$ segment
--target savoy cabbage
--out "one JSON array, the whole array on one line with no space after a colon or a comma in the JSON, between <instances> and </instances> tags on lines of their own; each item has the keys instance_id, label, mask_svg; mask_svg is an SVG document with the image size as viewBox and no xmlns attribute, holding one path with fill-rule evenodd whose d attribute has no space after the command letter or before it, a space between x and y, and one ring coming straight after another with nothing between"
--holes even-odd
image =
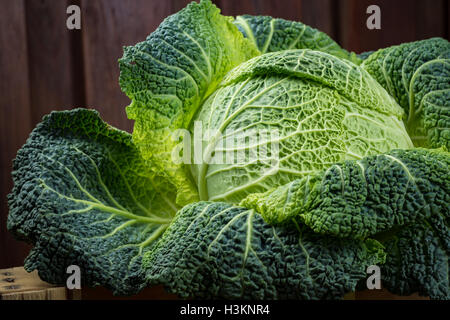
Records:
<instances>
[{"instance_id":1,"label":"savoy cabbage","mask_svg":"<svg viewBox=\"0 0 450 320\"><path fill-rule=\"evenodd\" d=\"M225 139L237 138L243 128L258 132L263 129L278 132L278 156L276 166L271 162L247 162L241 165L225 164L210 164L206 161L193 167L194 175L197 179L197 186L202 200L220 200L237 203L248 194L266 190L328 167L334 163L349 159L359 160L368 155L384 153L394 148L409 148L414 147L401 121L403 111L394 100L366 71L355 65L323 52L302 49L298 50L286 50L262 55L249 60L229 72L218 89L205 101L196 119L202 122L203 128L214 129L223 134L220 139L212 139L205 144L205 154L209 155L208 150L218 150L217 146L225 145ZM237 144L234 149L245 147ZM265 143L273 144L273 138ZM255 149L251 144L246 149ZM229 153L234 151L227 145Z\"/></svg>"},{"instance_id":2,"label":"savoy cabbage","mask_svg":"<svg viewBox=\"0 0 450 320\"><path fill-rule=\"evenodd\" d=\"M368 265L381 265L383 285L396 294L418 293L437 299L449 299L448 271L450 195L449 157L450 125L450 42L437 38L403 44L360 55L347 52L325 34L298 22L255 16L224 17L209 0L193 3L165 20L145 41L126 48L120 62L120 87L131 100L126 113L135 123L132 135L111 127L94 110L80 109L51 113L35 128L14 161L14 187L9 197L8 229L17 237L35 245L24 263L28 271L37 270L42 279L52 283L65 283L67 265L80 265L85 286L103 285L117 294L135 294L146 286L163 284L167 290L182 297L266 299L337 299L364 283ZM240 141L245 131L278 133L256 143L227 145L226 140ZM244 162L210 162L222 151L234 154L245 150ZM268 161L247 161L255 146L268 152ZM195 136L198 125L214 134L203 136L197 150ZM174 161L174 149L185 161ZM196 151L203 155L198 162Z\"/></svg>"}]
</instances>

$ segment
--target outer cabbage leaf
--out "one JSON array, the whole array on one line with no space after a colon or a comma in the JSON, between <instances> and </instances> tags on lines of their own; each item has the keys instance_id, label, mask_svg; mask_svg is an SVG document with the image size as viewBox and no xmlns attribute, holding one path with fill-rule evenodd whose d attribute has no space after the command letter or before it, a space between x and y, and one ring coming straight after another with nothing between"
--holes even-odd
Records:
<instances>
[{"instance_id":1,"label":"outer cabbage leaf","mask_svg":"<svg viewBox=\"0 0 450 320\"><path fill-rule=\"evenodd\" d=\"M373 235L386 246L387 256L386 265L381 267L383 285L391 291L403 295L407 295L416 292L437 299L446 299L450 298L449 283L448 257L450 250L450 230L448 225L450 217L450 154L442 150L414 149L412 150L395 150L383 155L370 156L358 161L348 161L334 165L327 170L290 183L263 194L252 194L242 201L241 205L256 209L271 225L292 224L292 220L298 220L312 228L315 232L341 237L363 238Z\"/></svg>"},{"instance_id":2,"label":"outer cabbage leaf","mask_svg":"<svg viewBox=\"0 0 450 320\"><path fill-rule=\"evenodd\" d=\"M367 52L363 52L359 54L357 54L357 57L362 60L366 60L369 56L375 52L376 51L365 51Z\"/></svg>"},{"instance_id":3,"label":"outer cabbage leaf","mask_svg":"<svg viewBox=\"0 0 450 320\"><path fill-rule=\"evenodd\" d=\"M359 241L324 238L300 228L290 230L278 227L270 227L255 211L235 207L222 203L196 203L174 214L178 208L174 205L173 186L150 170L134 145L129 134L110 127L100 120L96 111L80 109L49 114L33 131L14 162L14 188L9 198L8 228L19 238L35 244L24 265L28 272L37 269L42 279L55 284L64 284L67 276L66 269L69 265L77 265L81 268L83 285L103 285L117 294L133 294L150 284L163 284L179 295L206 298L274 298L293 297L317 299L322 298L337 298L354 289L357 282L364 277L365 266L385 261L382 246L375 240Z\"/></svg>"},{"instance_id":4,"label":"outer cabbage leaf","mask_svg":"<svg viewBox=\"0 0 450 320\"><path fill-rule=\"evenodd\" d=\"M394 150L385 154L369 156L357 161L347 161L333 165L328 169L281 186L262 194L251 194L240 204L259 211L267 222L274 225L288 223L293 219L298 218L316 232L342 237L363 238L401 226L410 224L419 219L429 218L433 215L442 214L448 219L450 212L450 153L442 150L420 149Z\"/></svg>"},{"instance_id":5,"label":"outer cabbage leaf","mask_svg":"<svg viewBox=\"0 0 450 320\"><path fill-rule=\"evenodd\" d=\"M208 95L212 93L227 72L240 63L260 53L251 42L244 38L232 22L233 18L220 15L220 10L209 1L204 0L199 3L192 2L186 8L167 18L161 24L145 41L124 49L124 56L119 60L120 68L120 85L122 89L133 102L127 108L127 114L130 119L135 120L133 139L139 148L144 158L161 171L165 173L178 190L177 203L182 205L194 201L198 198L195 186L186 173L183 166L172 161L171 154L177 143L174 131L180 128L186 128L197 109Z\"/></svg>"},{"instance_id":6,"label":"outer cabbage leaf","mask_svg":"<svg viewBox=\"0 0 450 320\"><path fill-rule=\"evenodd\" d=\"M384 235L378 237L386 248L387 256L386 263L381 266L382 281L383 285L391 292L400 295L408 295L415 292L433 299L450 299L449 280L449 270L450 236L448 225L448 211L443 215L434 215L428 219L424 220L418 220L413 224L409 225L390 233L388 237Z\"/></svg>"},{"instance_id":7,"label":"outer cabbage leaf","mask_svg":"<svg viewBox=\"0 0 450 320\"><path fill-rule=\"evenodd\" d=\"M9 197L8 229L17 237L35 245L25 262L25 270L30 271L37 269L41 278L51 283L65 284L67 276L66 268L73 264L81 267L83 284L92 286L100 284L120 294L130 294L138 291L146 284L140 267L142 255L150 249L169 224L178 208L174 204L173 186L153 173L141 158L128 133L115 129L102 122L96 111L83 109L51 113L34 129L26 143L19 151L15 160L13 173L14 187Z\"/></svg>"},{"instance_id":8,"label":"outer cabbage leaf","mask_svg":"<svg viewBox=\"0 0 450 320\"><path fill-rule=\"evenodd\" d=\"M320 236L300 227L293 229L269 226L255 211L233 206L223 203L199 202L185 207L178 214L153 251L145 254L143 266L150 284L162 284L170 291L183 297L206 298L253 299L336 299L355 289L358 280L367 276L365 272L367 266L384 262L384 253L381 245L375 240L361 241Z\"/></svg>"},{"instance_id":9,"label":"outer cabbage leaf","mask_svg":"<svg viewBox=\"0 0 450 320\"><path fill-rule=\"evenodd\" d=\"M308 26L300 22L291 21L278 18L273 18L269 16L258 16L245 15L241 16L237 16L234 22L241 32L257 46L261 53L273 52L292 49L311 49L326 52L333 55L353 62L358 64L362 61L353 53L351 53L342 48L326 34L314 28Z\"/></svg>"},{"instance_id":10,"label":"outer cabbage leaf","mask_svg":"<svg viewBox=\"0 0 450 320\"><path fill-rule=\"evenodd\" d=\"M237 203L249 194L263 192L329 167L335 163L349 159L360 159L368 155L384 153L396 148L409 148L413 146L401 120L403 111L388 93L365 71L352 63L322 52L306 50L289 50L265 54L243 63L228 73L219 89L205 102L195 120L200 121L204 129L218 132L203 144L203 163L195 162L191 168L198 187L201 199ZM239 151L245 153L245 161L220 161L219 156ZM258 159L262 149L271 150L278 148L278 152L271 154L268 162ZM257 135L261 132L278 133L277 137L271 137L265 140ZM247 134L256 141L247 143L241 138ZM249 159L251 153L256 154L255 160ZM243 143L228 143L234 139Z\"/></svg>"},{"instance_id":11,"label":"outer cabbage leaf","mask_svg":"<svg viewBox=\"0 0 450 320\"><path fill-rule=\"evenodd\" d=\"M405 120L406 127L415 145L425 147L436 147L445 146L448 150L450 146L450 42L441 38L433 38L425 40L403 44L379 50L369 56L362 65L397 101L404 109L407 116Z\"/></svg>"}]
</instances>

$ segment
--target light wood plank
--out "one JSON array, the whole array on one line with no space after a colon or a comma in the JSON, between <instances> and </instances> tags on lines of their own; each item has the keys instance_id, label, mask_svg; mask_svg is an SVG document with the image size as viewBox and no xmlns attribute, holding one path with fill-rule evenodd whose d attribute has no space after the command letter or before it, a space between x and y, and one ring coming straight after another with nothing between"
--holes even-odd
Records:
<instances>
[{"instance_id":1,"label":"light wood plank","mask_svg":"<svg viewBox=\"0 0 450 320\"><path fill-rule=\"evenodd\" d=\"M55 288L49 288L46 290L47 294L47 300L67 300L67 292L66 288L62 287L57 287Z\"/></svg>"},{"instance_id":2,"label":"light wood plank","mask_svg":"<svg viewBox=\"0 0 450 320\"><path fill-rule=\"evenodd\" d=\"M23 297L21 292L15 292L13 293L8 293L0 295L0 300L23 300Z\"/></svg>"},{"instance_id":3,"label":"light wood plank","mask_svg":"<svg viewBox=\"0 0 450 320\"><path fill-rule=\"evenodd\" d=\"M47 294L46 290L37 290L35 291L27 291L22 293L22 296L23 300L46 300L47 298Z\"/></svg>"},{"instance_id":4,"label":"light wood plank","mask_svg":"<svg viewBox=\"0 0 450 320\"><path fill-rule=\"evenodd\" d=\"M14 268L0 270L0 295L12 293L16 292L35 291L39 291L48 289L55 286L41 280L38 275L37 270L30 273L26 272L23 267L16 267Z\"/></svg>"}]
</instances>

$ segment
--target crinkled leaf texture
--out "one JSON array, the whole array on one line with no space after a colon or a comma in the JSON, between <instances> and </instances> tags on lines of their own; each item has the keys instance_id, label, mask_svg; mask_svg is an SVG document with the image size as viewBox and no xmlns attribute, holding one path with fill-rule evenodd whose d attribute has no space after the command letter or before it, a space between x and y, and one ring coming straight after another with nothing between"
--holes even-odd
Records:
<instances>
[{"instance_id":1,"label":"crinkled leaf texture","mask_svg":"<svg viewBox=\"0 0 450 320\"><path fill-rule=\"evenodd\" d=\"M404 109L407 116L405 120L406 127L415 145L434 148L444 146L450 150L450 42L441 38L433 38L425 40L401 44L376 51L367 58L362 65L398 102Z\"/></svg>"},{"instance_id":2,"label":"crinkled leaf texture","mask_svg":"<svg viewBox=\"0 0 450 320\"><path fill-rule=\"evenodd\" d=\"M135 120L133 139L145 160L150 161L152 166L165 173L178 190L177 203L183 205L198 199L196 189L186 172L183 165L172 162L172 152L177 144L177 130L188 126L195 112L207 96L212 93L227 72L240 63L260 54L256 47L239 32L232 22L233 18L220 15L220 10L208 0L203 0L199 3L192 3L177 13L166 18L156 30L143 42L125 48L123 57L119 60L120 70L120 87L133 102L127 108L127 114L130 119Z\"/></svg>"},{"instance_id":3,"label":"crinkled leaf texture","mask_svg":"<svg viewBox=\"0 0 450 320\"><path fill-rule=\"evenodd\" d=\"M67 266L74 264L81 267L83 283L88 286L103 285L117 294L134 294L147 285L162 284L170 291L183 297L277 299L285 298L338 299L364 281L366 266L385 263L382 267L383 285L394 293L409 294L416 291L434 298L449 299L448 277L450 180L449 175L449 43L442 39L432 39L388 48L356 57L341 48L325 34L299 23L267 17L223 17L210 0L202 0L169 17L143 42L127 48L120 62L120 86L132 101L126 112L135 122L133 136L104 124L95 111L82 109L51 113L35 128L14 161L14 188L9 197L8 229L17 237L35 245L24 264L28 271L37 269L44 280L59 284L65 284ZM191 166L192 175L184 165L172 162L171 154L177 145L177 129L191 129L192 119L201 120L205 129L216 129L222 134L235 135L246 129L278 130L281 149L277 171L271 170L273 162L230 165L203 164ZM445 147L441 150L414 149L402 121L405 112L407 128L418 146ZM220 139L215 137L202 147L209 151L220 149ZM230 202L194 202L199 199Z\"/></svg>"},{"instance_id":4,"label":"crinkled leaf texture","mask_svg":"<svg viewBox=\"0 0 450 320\"><path fill-rule=\"evenodd\" d=\"M199 202L187 206L178 214L153 251L145 253L143 265L149 283L162 284L170 291L184 297L242 299L336 299L353 290L360 279L365 278L367 266L384 262L383 247L375 240L362 241L320 236L303 227L293 229L269 226L255 211L218 202Z\"/></svg>"},{"instance_id":5,"label":"crinkled leaf texture","mask_svg":"<svg viewBox=\"0 0 450 320\"><path fill-rule=\"evenodd\" d=\"M271 227L254 211L236 207L223 203L195 203L176 213L174 187L149 169L131 140L131 135L106 125L94 110L79 109L71 111L54 112L45 118L32 133L14 161L14 188L9 197L8 229L19 238L35 244L24 265L28 272L37 269L43 280L64 285L67 277L66 268L71 265L81 266L83 283L88 286L103 285L117 294L133 294L150 284L164 284L171 291L184 297L213 298L339 298L355 288L357 281L364 277L366 265L384 262L384 250L376 240L333 240L299 228L290 230L279 227Z\"/></svg>"},{"instance_id":6,"label":"crinkled leaf texture","mask_svg":"<svg viewBox=\"0 0 450 320\"><path fill-rule=\"evenodd\" d=\"M417 292L421 295L429 297L432 299L450 300L449 279L449 270L450 236L448 225L448 210L446 214L438 215L434 215L425 220L418 220L414 223L393 232L389 235L384 235L379 237L386 249L387 256L385 265L381 266L382 280L383 285L391 292L400 295L408 295Z\"/></svg>"},{"instance_id":7,"label":"crinkled leaf texture","mask_svg":"<svg viewBox=\"0 0 450 320\"><path fill-rule=\"evenodd\" d=\"M26 271L38 270L42 279L52 283L65 284L66 268L73 264L81 266L83 283L91 286L101 284L120 294L138 292L145 284L140 266L142 254L149 250L168 225L178 208L174 204L175 196L170 183L155 175L145 164L131 140L131 135L110 127L101 120L96 111L83 109L50 113L32 132L26 144L20 149L14 162L14 187L9 199L8 229L18 237L35 244L25 263Z\"/></svg>"},{"instance_id":8,"label":"crinkled leaf texture","mask_svg":"<svg viewBox=\"0 0 450 320\"><path fill-rule=\"evenodd\" d=\"M316 29L299 22L265 16L241 15L243 16L237 16L234 22L241 32L258 47L261 53L273 52L294 49L309 49L326 52L340 58L346 59L358 65L361 61L354 53L350 53L341 47L326 34Z\"/></svg>"},{"instance_id":9,"label":"crinkled leaf texture","mask_svg":"<svg viewBox=\"0 0 450 320\"><path fill-rule=\"evenodd\" d=\"M370 236L379 238L387 248L387 263L382 268L383 283L390 291L402 294L410 294L417 291L424 295L439 299L449 299L448 264L448 257L450 250L450 232L448 224L450 217L450 154L444 150L418 149L394 150L386 154L370 156L358 161L348 161L334 165L322 172L292 182L263 194L252 194L242 201L241 205L256 209L271 225L292 224L293 219L311 227L316 233L363 239Z\"/></svg>"},{"instance_id":10,"label":"crinkled leaf texture","mask_svg":"<svg viewBox=\"0 0 450 320\"><path fill-rule=\"evenodd\" d=\"M360 159L368 155L384 153L396 148L409 148L413 146L402 122L403 110L387 92L364 70L352 63L323 52L306 49L297 49L264 54L241 64L229 72L218 89L204 104L194 120L201 121L204 130L212 130L218 133L203 144L203 155L207 158L210 154L223 155L242 152L244 161L216 161L218 156L195 163L191 168L202 200L224 201L238 204L248 194L265 191L329 167L335 163L348 159ZM259 156L266 150L278 150L265 159ZM260 134L265 132L271 135L265 139ZM242 143L229 144L234 139ZM249 142L244 145L247 134Z\"/></svg>"}]
</instances>

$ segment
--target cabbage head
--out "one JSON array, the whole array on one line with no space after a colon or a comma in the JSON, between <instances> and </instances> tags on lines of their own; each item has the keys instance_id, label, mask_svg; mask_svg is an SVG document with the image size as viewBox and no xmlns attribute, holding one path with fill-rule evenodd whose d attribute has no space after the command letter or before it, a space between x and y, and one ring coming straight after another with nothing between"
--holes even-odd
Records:
<instances>
[{"instance_id":1,"label":"cabbage head","mask_svg":"<svg viewBox=\"0 0 450 320\"><path fill-rule=\"evenodd\" d=\"M267 191L277 185L283 185L295 179L310 175L343 160L359 160L370 155L381 154L397 148L404 149L413 146L402 122L403 110L378 82L363 69L352 63L323 52L306 49L296 49L264 54L243 63L229 72L220 85L203 104L194 120L200 122L204 129L215 133L203 145L203 162L192 166L195 179L202 200L224 201L237 203L250 193ZM219 161L218 156L211 160L211 154L222 154L225 158L228 153L239 154L243 155L235 161ZM263 157L259 154L271 151L271 156Z\"/></svg>"},{"instance_id":2,"label":"cabbage head","mask_svg":"<svg viewBox=\"0 0 450 320\"><path fill-rule=\"evenodd\" d=\"M301 23L264 16L224 17L210 0L201 0L166 18L143 42L124 48L124 55L119 61L121 90L132 100L126 112L135 125L131 134L107 125L95 110L82 109L54 112L44 117L18 152L13 169L14 188L8 197L9 211L7 227L15 237L34 245L23 266L29 271L37 270L43 280L63 286L67 280L67 266L77 265L82 269L82 286L101 285L120 295L132 295L149 286L162 285L170 292L184 298L221 299L337 299L366 285L368 266L379 265L383 288L405 296L415 292L436 299L450 299L448 257L450 253L450 155L448 151L450 139L450 42L437 38L408 43L358 55L342 48L326 34Z\"/></svg>"}]
</instances>

